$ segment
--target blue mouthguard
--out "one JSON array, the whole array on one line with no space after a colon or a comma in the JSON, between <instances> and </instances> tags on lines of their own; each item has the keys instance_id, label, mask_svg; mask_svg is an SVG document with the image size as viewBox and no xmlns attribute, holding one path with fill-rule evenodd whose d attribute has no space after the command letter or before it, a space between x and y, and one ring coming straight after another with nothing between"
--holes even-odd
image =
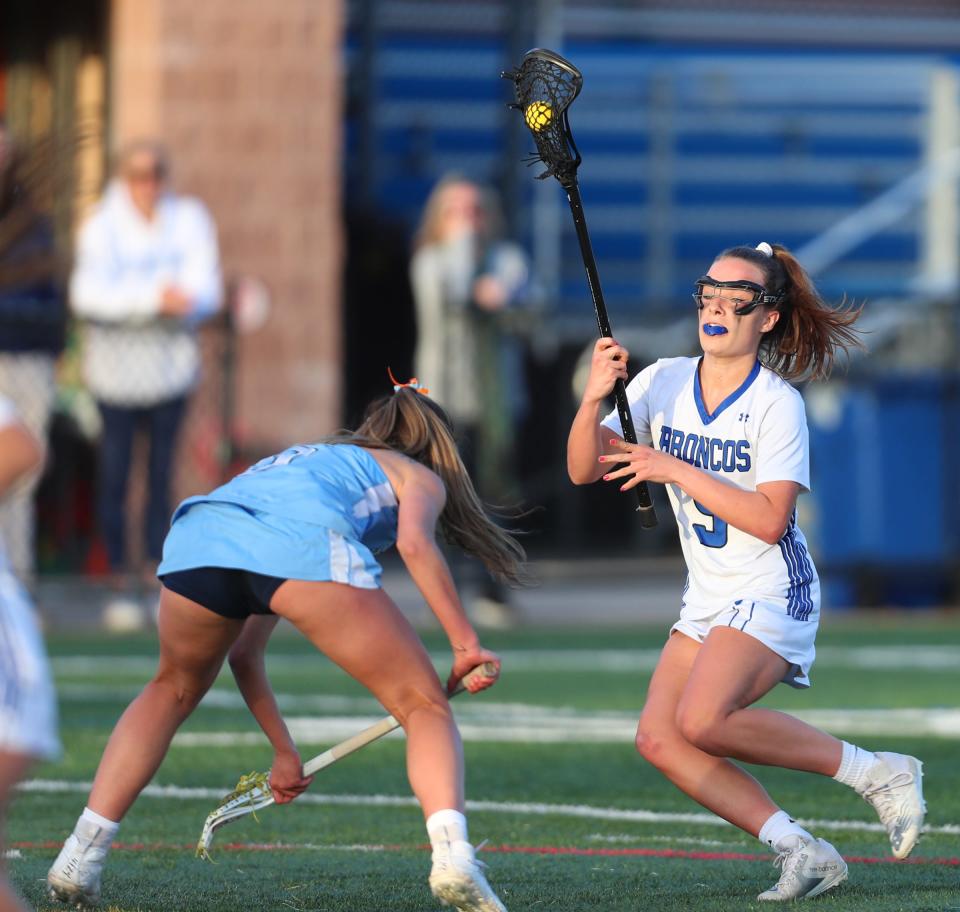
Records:
<instances>
[{"instance_id":1,"label":"blue mouthguard","mask_svg":"<svg viewBox=\"0 0 960 912\"><path fill-rule=\"evenodd\" d=\"M716 324L704 324L704 330L705 334L713 336L718 335L722 335L727 333L727 328Z\"/></svg>"}]
</instances>

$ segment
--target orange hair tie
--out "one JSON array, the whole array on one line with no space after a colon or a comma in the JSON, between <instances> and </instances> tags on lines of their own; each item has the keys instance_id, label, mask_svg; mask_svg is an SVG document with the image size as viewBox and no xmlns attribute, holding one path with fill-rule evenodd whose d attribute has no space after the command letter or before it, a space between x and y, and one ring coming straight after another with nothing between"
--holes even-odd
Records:
<instances>
[{"instance_id":1,"label":"orange hair tie","mask_svg":"<svg viewBox=\"0 0 960 912\"><path fill-rule=\"evenodd\" d=\"M416 377L412 378L405 383L400 383L394 376L390 367L388 365L388 376L393 384L393 389L395 393L402 389L407 388L424 395L429 395L429 390L421 385Z\"/></svg>"}]
</instances>

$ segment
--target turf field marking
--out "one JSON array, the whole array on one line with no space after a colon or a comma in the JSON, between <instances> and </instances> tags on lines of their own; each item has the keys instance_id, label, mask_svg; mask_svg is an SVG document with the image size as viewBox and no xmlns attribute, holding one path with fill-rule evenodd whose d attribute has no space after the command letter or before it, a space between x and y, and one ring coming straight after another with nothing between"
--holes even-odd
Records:
<instances>
[{"instance_id":1,"label":"turf field marking","mask_svg":"<svg viewBox=\"0 0 960 912\"><path fill-rule=\"evenodd\" d=\"M19 848L12 848L4 851L0 857L7 860L22 859L22 854Z\"/></svg>"},{"instance_id":2,"label":"turf field marking","mask_svg":"<svg viewBox=\"0 0 960 912\"><path fill-rule=\"evenodd\" d=\"M460 705L456 713L461 735L465 741L561 744L579 743L633 743L638 715L632 712L582 711L570 708L486 703L474 706ZM792 712L796 718L828 731L856 735L920 736L960 739L960 709L935 709L913 708L891 710L820 709ZM315 717L290 715L285 719L295 741L302 744L319 745L341 740L380 720L378 716L341 716ZM210 747L263 746L267 741L259 731L178 732L173 741L173 747Z\"/></svg>"},{"instance_id":3,"label":"turf field marking","mask_svg":"<svg viewBox=\"0 0 960 912\"><path fill-rule=\"evenodd\" d=\"M485 700L475 705L461 704L456 711L467 740L513 741L547 743L604 743L629 742L633 739L638 712L601 711ZM795 710L792 714L818 728L853 735L880 735L960 738L960 708L844 709ZM276 693L281 710L287 713L308 711L338 713L377 712L377 716L348 715L326 718L290 717L287 722L296 729L294 736L305 743L318 744L351 736L359 729L378 721L384 710L373 697ZM108 685L71 683L59 685L58 696L63 701L114 703L135 696L139 687L123 689ZM173 742L180 747L258 745L264 743L260 733L250 732L183 733ZM211 689L200 704L205 708L246 710L246 703L233 687Z\"/></svg>"},{"instance_id":4,"label":"turf field marking","mask_svg":"<svg viewBox=\"0 0 960 912\"><path fill-rule=\"evenodd\" d=\"M586 839L591 842L618 843L657 842L676 844L685 844L712 847L722 847L735 845L729 841L715 840L691 837L677 836L654 835L646 834L641 837L635 834L607 834L595 833L587 835Z\"/></svg>"},{"instance_id":5,"label":"turf field marking","mask_svg":"<svg viewBox=\"0 0 960 912\"><path fill-rule=\"evenodd\" d=\"M640 809L625 809L551 803L467 800L467 809L476 812L490 812L538 816L558 815L567 817L647 823L673 823L712 826L731 826L727 821L708 813L660 812ZM307 793L297 798L297 803L330 806L400 807L419 807L413 796L318 794ZM225 789L155 785L148 785L143 792L143 796L167 799L198 799L219 801L225 793ZM18 786L21 791L49 794L60 793L87 793L93 783L62 780L31 779ZM804 826L840 831L886 832L880 823L854 820L821 820L799 819ZM925 833L960 835L960 823L926 827Z\"/></svg>"},{"instance_id":6,"label":"turf field marking","mask_svg":"<svg viewBox=\"0 0 960 912\"><path fill-rule=\"evenodd\" d=\"M865 647L825 646L817 649L817 666L881 670L956 671L960 666L960 645L916 644ZM505 670L534 671L644 672L652 670L659 657L660 649L563 649L541 650L505 649L501 653ZM109 674L134 673L148 675L156 668L156 656L143 654L121 656L85 655L57 656L51 661L58 675L102 677L106 669ZM306 668L330 667L326 660L316 654L304 653L285 654L272 652L267 655L268 664L275 672L294 671ZM431 658L438 667L449 666L449 653L431 653Z\"/></svg>"},{"instance_id":7,"label":"turf field marking","mask_svg":"<svg viewBox=\"0 0 960 912\"><path fill-rule=\"evenodd\" d=\"M559 856L676 858L696 860L742 860L770 863L772 854L728 851L699 851L678 849L622 848L593 848L561 846L492 845L486 844L480 851L498 854L523 854ZM216 852L275 852L282 851L395 852L428 851L429 845L328 845L305 843L233 843L216 845ZM889 856L844 856L846 862L864 864L927 865L960 867L960 858L920 856L902 860ZM144 852L194 850L194 844L158 843L123 843L113 842L112 851ZM16 842L17 850L52 850L60 847L60 842Z\"/></svg>"},{"instance_id":8,"label":"turf field marking","mask_svg":"<svg viewBox=\"0 0 960 912\"><path fill-rule=\"evenodd\" d=\"M372 697L353 697L336 695L275 693L278 702L282 710L338 712L384 712L380 703ZM131 700L142 691L142 683L121 686L105 684L75 683L65 683L57 686L57 696L61 701L114 703ZM228 688L214 687L203 697L202 706L206 708L247 710L246 703L231 681Z\"/></svg>"}]
</instances>

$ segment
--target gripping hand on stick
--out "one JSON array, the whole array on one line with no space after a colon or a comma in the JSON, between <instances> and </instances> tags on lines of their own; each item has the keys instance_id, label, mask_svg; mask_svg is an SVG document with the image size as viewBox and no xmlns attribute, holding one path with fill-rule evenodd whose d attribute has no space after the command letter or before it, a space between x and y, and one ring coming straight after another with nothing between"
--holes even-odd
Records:
<instances>
[{"instance_id":1,"label":"gripping hand on stick","mask_svg":"<svg viewBox=\"0 0 960 912\"><path fill-rule=\"evenodd\" d=\"M626 381L628 377L627 369L628 351L613 339L608 337L602 337L595 343L588 379L582 397L585 402L601 402L607 399L613 390L617 380Z\"/></svg>"}]
</instances>

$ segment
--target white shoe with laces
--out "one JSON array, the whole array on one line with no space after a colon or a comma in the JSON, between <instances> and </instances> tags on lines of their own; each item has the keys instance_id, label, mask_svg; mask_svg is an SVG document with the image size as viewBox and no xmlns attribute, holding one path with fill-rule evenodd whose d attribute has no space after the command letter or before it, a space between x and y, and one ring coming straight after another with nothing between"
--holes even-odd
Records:
<instances>
[{"instance_id":1,"label":"white shoe with laces","mask_svg":"<svg viewBox=\"0 0 960 912\"><path fill-rule=\"evenodd\" d=\"M428 880L434 896L444 904L454 907L459 912L507 912L504 906L488 883L483 873L484 863L476 860L474 849L469 843L457 841L434 850L432 857L433 866Z\"/></svg>"},{"instance_id":2,"label":"white shoe with laces","mask_svg":"<svg viewBox=\"0 0 960 912\"><path fill-rule=\"evenodd\" d=\"M757 897L761 901L792 901L815 896L832 888L846 879L848 870L844 860L832 845L821 839L803 839L798 836L788 837L789 846L778 854L774 864L782 870L778 883Z\"/></svg>"},{"instance_id":3,"label":"white shoe with laces","mask_svg":"<svg viewBox=\"0 0 960 912\"><path fill-rule=\"evenodd\" d=\"M51 898L80 908L95 905L100 899L102 869L112 840L104 835L102 828L85 820L79 820L74 831L67 839L47 875L48 891Z\"/></svg>"},{"instance_id":4,"label":"white shoe with laces","mask_svg":"<svg viewBox=\"0 0 960 912\"><path fill-rule=\"evenodd\" d=\"M900 860L909 856L919 839L923 829L926 807L922 793L922 763L912 756L879 751L876 755L877 760L866 773L867 785L858 791L865 800L873 806L887 831L894 856Z\"/></svg>"}]
</instances>

